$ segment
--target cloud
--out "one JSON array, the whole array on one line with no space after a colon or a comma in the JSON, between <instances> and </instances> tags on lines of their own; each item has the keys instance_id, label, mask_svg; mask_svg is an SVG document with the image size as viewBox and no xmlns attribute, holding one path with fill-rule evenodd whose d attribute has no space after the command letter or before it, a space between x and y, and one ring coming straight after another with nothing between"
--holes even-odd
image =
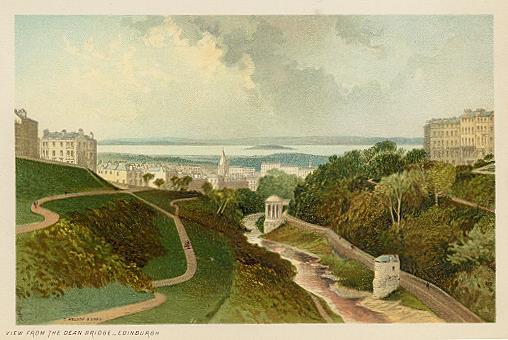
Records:
<instances>
[{"instance_id":1,"label":"cloud","mask_svg":"<svg viewBox=\"0 0 508 340\"><path fill-rule=\"evenodd\" d=\"M375 42L382 36L383 32L382 28L364 16L338 16L335 26L336 31L338 36L342 38L346 43L355 45L361 45L371 49L377 50L383 47L378 43Z\"/></svg>"}]
</instances>

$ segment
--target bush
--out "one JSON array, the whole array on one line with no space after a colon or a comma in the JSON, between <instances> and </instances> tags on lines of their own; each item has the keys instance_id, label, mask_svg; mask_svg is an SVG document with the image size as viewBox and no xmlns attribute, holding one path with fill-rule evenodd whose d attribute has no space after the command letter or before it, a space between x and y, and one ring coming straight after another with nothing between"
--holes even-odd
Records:
<instances>
[{"instance_id":1,"label":"bush","mask_svg":"<svg viewBox=\"0 0 508 340\"><path fill-rule=\"evenodd\" d=\"M113 247L102 238L94 234L86 226L61 219L56 225L33 233L23 238L17 243L16 288L17 297L44 296L61 296L67 288L75 288L92 287L99 288L116 281L132 287L138 291L145 291L151 289L151 283L149 279L135 263L127 263L121 255L115 253Z\"/></svg>"},{"instance_id":2,"label":"bush","mask_svg":"<svg viewBox=\"0 0 508 340\"><path fill-rule=\"evenodd\" d=\"M165 254L164 249L160 241L160 234L158 229L155 225L155 218L157 214L152 208L138 201L118 201L101 208L90 210L84 214L74 214L71 221L77 224L85 225L96 235L103 238L113 249L117 254L121 254L126 259L127 263L135 263L138 267L142 267L151 259Z\"/></svg>"},{"instance_id":3,"label":"bush","mask_svg":"<svg viewBox=\"0 0 508 340\"><path fill-rule=\"evenodd\" d=\"M265 215L261 216L257 219L256 223L256 227L258 228L261 233L264 233L264 226L265 216L263 216Z\"/></svg>"}]
</instances>

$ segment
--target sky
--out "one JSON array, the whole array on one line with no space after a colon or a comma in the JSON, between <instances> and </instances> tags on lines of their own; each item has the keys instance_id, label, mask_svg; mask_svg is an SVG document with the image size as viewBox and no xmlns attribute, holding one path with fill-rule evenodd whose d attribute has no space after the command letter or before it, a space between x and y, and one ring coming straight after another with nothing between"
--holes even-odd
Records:
<instances>
[{"instance_id":1,"label":"sky","mask_svg":"<svg viewBox=\"0 0 508 340\"><path fill-rule=\"evenodd\" d=\"M166 137L217 138L279 136L381 136L422 137L424 121L433 118L457 116L466 108L494 110L493 59L493 21L491 16L433 16L78 16L15 16L15 106L26 109L29 116L39 121L39 129L93 131L97 139L128 137Z\"/></svg>"}]
</instances>

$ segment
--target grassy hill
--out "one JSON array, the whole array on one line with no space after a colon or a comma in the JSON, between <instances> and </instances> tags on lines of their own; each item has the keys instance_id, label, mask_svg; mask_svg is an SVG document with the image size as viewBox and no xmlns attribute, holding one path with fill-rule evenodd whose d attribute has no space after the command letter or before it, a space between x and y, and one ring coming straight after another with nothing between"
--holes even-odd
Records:
<instances>
[{"instance_id":1,"label":"grassy hill","mask_svg":"<svg viewBox=\"0 0 508 340\"><path fill-rule=\"evenodd\" d=\"M16 158L16 224L22 224L41 221L41 217L30 212L32 202L43 197L51 195L94 190L115 189L106 182L96 177L84 169L65 165L52 164L31 160Z\"/></svg>"}]
</instances>

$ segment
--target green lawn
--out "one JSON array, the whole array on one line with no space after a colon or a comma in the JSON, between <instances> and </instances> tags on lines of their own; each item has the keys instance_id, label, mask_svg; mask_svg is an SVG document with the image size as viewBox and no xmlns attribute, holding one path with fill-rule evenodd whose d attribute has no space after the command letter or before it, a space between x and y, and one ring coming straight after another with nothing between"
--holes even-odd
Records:
<instances>
[{"instance_id":1,"label":"green lawn","mask_svg":"<svg viewBox=\"0 0 508 340\"><path fill-rule=\"evenodd\" d=\"M166 255L150 260L143 268L144 272L148 274L154 280L164 279L178 276L186 272L187 265L185 256L176 227L173 220L165 216L161 215L156 222L158 228L161 234L161 241L166 251Z\"/></svg>"},{"instance_id":2,"label":"green lawn","mask_svg":"<svg viewBox=\"0 0 508 340\"><path fill-rule=\"evenodd\" d=\"M325 236L303 229L291 224L286 224L265 235L266 238L275 241L288 244L311 252L317 255L321 258L320 262L329 267L331 272L339 279L339 283L347 287L367 291L372 291L373 272L358 262L353 260L343 258L336 255L333 251ZM422 302L408 292L401 288L389 296L388 299L393 300L399 300L401 304L415 309L430 310Z\"/></svg>"},{"instance_id":3,"label":"green lawn","mask_svg":"<svg viewBox=\"0 0 508 340\"><path fill-rule=\"evenodd\" d=\"M70 198L48 202L43 205L46 208L52 211L56 212L62 216L68 216L75 212L82 213L89 209L93 209L102 207L106 205L110 202L118 200L130 200L137 199L133 196L128 194L120 194L103 195L91 196L85 196Z\"/></svg>"},{"instance_id":4,"label":"green lawn","mask_svg":"<svg viewBox=\"0 0 508 340\"><path fill-rule=\"evenodd\" d=\"M76 288L66 291L64 295L59 297L51 297L47 298L34 296L22 299L17 299L16 311L17 313L17 324L41 324L67 317L75 316L101 310L134 303L149 299L153 297L151 293L137 292L129 287L117 283L113 283L101 288Z\"/></svg>"},{"instance_id":5,"label":"green lawn","mask_svg":"<svg viewBox=\"0 0 508 340\"><path fill-rule=\"evenodd\" d=\"M154 190L149 190L147 191L137 192L136 195L152 203L169 212L174 212L174 208L170 206L171 201L177 199L193 197L198 196L193 192L180 192L176 191Z\"/></svg>"},{"instance_id":6,"label":"green lawn","mask_svg":"<svg viewBox=\"0 0 508 340\"><path fill-rule=\"evenodd\" d=\"M400 287L398 287L400 288L393 292L388 296L383 299L390 300L391 300L395 301L400 300L400 304L411 308L416 309L427 311L431 311L430 309L419 300L404 289Z\"/></svg>"},{"instance_id":7,"label":"green lawn","mask_svg":"<svg viewBox=\"0 0 508 340\"><path fill-rule=\"evenodd\" d=\"M43 197L51 195L100 189L108 189L115 190L112 186L92 175L87 171L83 169L71 166L51 164L37 161L16 158L16 223L21 224L42 221L41 217L30 212L32 202Z\"/></svg>"},{"instance_id":8,"label":"green lawn","mask_svg":"<svg viewBox=\"0 0 508 340\"><path fill-rule=\"evenodd\" d=\"M68 289L63 296L46 298L42 297L32 297L25 299L18 299L18 323L29 324L38 324L62 318L133 303L151 298L152 294L134 292L132 288L117 283L100 288ZM152 279L161 279L178 276L184 273L186 269L186 260L174 222L167 216L159 214L155 222L161 234L161 241L166 251L166 255L150 260L143 269ZM78 197L49 202L43 206L64 216L69 216L76 212L83 213L89 209L100 208L113 201L124 200L136 200L134 196L128 194L118 193L120 194ZM24 245L24 240L29 234L19 234L17 238L17 250L21 250Z\"/></svg>"},{"instance_id":9,"label":"green lawn","mask_svg":"<svg viewBox=\"0 0 508 340\"><path fill-rule=\"evenodd\" d=\"M211 201L204 196L198 199L180 204L180 215L192 220L209 229L226 237L232 249L235 260L235 268L233 274L233 283L228 297L210 321L212 323L321 323L326 322L320 315L309 293L293 281L295 269L290 262L283 259L277 254L255 245L248 243L244 234L244 228L235 221L216 214L217 209Z\"/></svg>"},{"instance_id":10,"label":"green lawn","mask_svg":"<svg viewBox=\"0 0 508 340\"><path fill-rule=\"evenodd\" d=\"M191 280L172 286L159 288L155 290L166 295L168 300L163 304L153 309L113 320L107 323L116 324L149 324L172 323L207 323L229 294L231 288L233 268L233 257L227 241L220 235L204 228L198 224L184 221L187 232L196 253L198 266L196 274Z\"/></svg>"}]
</instances>

